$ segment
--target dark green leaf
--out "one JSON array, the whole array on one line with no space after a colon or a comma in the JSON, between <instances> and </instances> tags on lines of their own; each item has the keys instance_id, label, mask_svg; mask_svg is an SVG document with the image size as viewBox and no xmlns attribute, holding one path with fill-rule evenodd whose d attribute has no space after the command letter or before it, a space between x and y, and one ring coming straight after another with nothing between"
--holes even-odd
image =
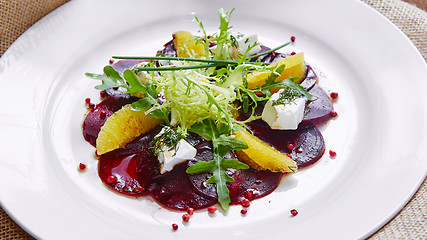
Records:
<instances>
[{"instance_id":1,"label":"dark green leaf","mask_svg":"<svg viewBox=\"0 0 427 240\"><path fill-rule=\"evenodd\" d=\"M139 92L146 93L147 93L146 88L141 82L137 75L131 70L127 69L123 72L123 75L126 81L129 85L127 92L128 94L141 93Z\"/></svg>"},{"instance_id":2,"label":"dark green leaf","mask_svg":"<svg viewBox=\"0 0 427 240\"><path fill-rule=\"evenodd\" d=\"M144 99L139 99L139 100L131 104L132 111L133 110L138 111L145 110L152 106L152 105L156 103L150 98L142 98Z\"/></svg>"},{"instance_id":3,"label":"dark green leaf","mask_svg":"<svg viewBox=\"0 0 427 240\"><path fill-rule=\"evenodd\" d=\"M187 168L186 172L191 174L192 173L209 172L213 173L212 172L215 165L215 160L214 162L213 160L208 162L200 161L193 165L188 168Z\"/></svg>"},{"instance_id":4,"label":"dark green leaf","mask_svg":"<svg viewBox=\"0 0 427 240\"><path fill-rule=\"evenodd\" d=\"M226 169L230 168L237 169L248 169L249 167L248 165L236 159L223 159L221 166Z\"/></svg>"}]
</instances>

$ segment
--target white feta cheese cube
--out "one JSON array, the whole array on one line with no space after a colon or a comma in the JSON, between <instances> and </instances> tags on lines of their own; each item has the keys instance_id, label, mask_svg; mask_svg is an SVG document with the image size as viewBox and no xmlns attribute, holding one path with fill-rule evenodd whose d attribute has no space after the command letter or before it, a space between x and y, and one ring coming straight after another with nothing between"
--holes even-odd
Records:
<instances>
[{"instance_id":1,"label":"white feta cheese cube","mask_svg":"<svg viewBox=\"0 0 427 240\"><path fill-rule=\"evenodd\" d=\"M272 129L287 130L293 130L297 129L299 124L303 120L304 114L306 99L303 97L296 99L290 103L283 105L284 104L274 105L273 107L273 101L277 100L280 95L280 91L271 96L270 100L266 104L262 113L262 120L266 122Z\"/></svg>"},{"instance_id":2,"label":"white feta cheese cube","mask_svg":"<svg viewBox=\"0 0 427 240\"><path fill-rule=\"evenodd\" d=\"M186 141L182 139L178 142L176 151L175 153L175 149L169 150L166 149L166 146L163 150L158 156L158 159L161 164L161 174L163 174L167 172L173 170L174 166L187 160L190 159L194 158L197 152L197 150L191 145Z\"/></svg>"},{"instance_id":3,"label":"white feta cheese cube","mask_svg":"<svg viewBox=\"0 0 427 240\"><path fill-rule=\"evenodd\" d=\"M243 36L238 38L237 40L239 52L242 54L244 54L250 46L251 46L258 42L258 39L256 34L251 34L253 35L243 35ZM247 53L247 56L250 56L255 54L259 52L261 49L260 45L258 45L253 48Z\"/></svg>"}]
</instances>

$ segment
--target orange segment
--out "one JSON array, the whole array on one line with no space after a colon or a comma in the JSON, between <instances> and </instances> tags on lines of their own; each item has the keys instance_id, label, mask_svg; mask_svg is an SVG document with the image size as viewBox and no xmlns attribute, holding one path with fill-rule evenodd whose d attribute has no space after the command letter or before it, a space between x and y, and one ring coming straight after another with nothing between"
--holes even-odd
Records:
<instances>
[{"instance_id":1,"label":"orange segment","mask_svg":"<svg viewBox=\"0 0 427 240\"><path fill-rule=\"evenodd\" d=\"M103 154L124 146L131 141L137 137L149 131L161 123L161 121L149 115L145 115L145 111L135 111L131 109L130 104L124 106L118 111L109 117L101 128L96 141L96 145L98 154Z\"/></svg>"},{"instance_id":2,"label":"orange segment","mask_svg":"<svg viewBox=\"0 0 427 240\"><path fill-rule=\"evenodd\" d=\"M286 155L278 151L244 129L241 130L237 131L236 130L235 134L237 138L245 142L248 146L248 148L237 152L236 153L240 160L241 160L247 164L251 167L257 170L263 170L267 169L273 172L295 172L297 169L297 165L295 161L294 161Z\"/></svg>"},{"instance_id":3,"label":"orange segment","mask_svg":"<svg viewBox=\"0 0 427 240\"><path fill-rule=\"evenodd\" d=\"M178 58L179 57L192 57L197 58L204 57L205 55L204 45L201 43L197 43L196 38L190 32L184 31L178 31L174 33L173 34L173 43L174 43Z\"/></svg>"},{"instance_id":4,"label":"orange segment","mask_svg":"<svg viewBox=\"0 0 427 240\"><path fill-rule=\"evenodd\" d=\"M299 53L288 57L287 57L271 64L268 66L276 66L278 67L284 64L285 68L281 74L275 81L278 81L292 77L299 77L299 81L296 82L299 83L304 79L306 72L306 67L304 57L304 53ZM272 72L266 72L255 72L248 74L247 78L248 84L248 89L254 89L265 84L266 80Z\"/></svg>"}]
</instances>

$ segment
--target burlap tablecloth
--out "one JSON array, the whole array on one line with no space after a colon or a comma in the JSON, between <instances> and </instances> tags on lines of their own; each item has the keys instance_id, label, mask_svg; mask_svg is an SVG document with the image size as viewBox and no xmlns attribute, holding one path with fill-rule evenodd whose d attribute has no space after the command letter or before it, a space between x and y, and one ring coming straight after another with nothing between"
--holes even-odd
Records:
<instances>
[{"instance_id":1,"label":"burlap tablecloth","mask_svg":"<svg viewBox=\"0 0 427 240\"><path fill-rule=\"evenodd\" d=\"M11 44L27 29L34 23L53 10L65 3L68 0L0 0L0 55L2 55ZM427 239L427 210L426 206L427 188L427 180L420 188L411 201L386 225L369 239ZM427 61L427 12L423 11L415 6L403 2L399 0L362 0L384 15L400 28L413 42ZM0 239L34 239L24 231L0 208ZM420 0L420 5L426 6L425 0Z\"/></svg>"}]
</instances>

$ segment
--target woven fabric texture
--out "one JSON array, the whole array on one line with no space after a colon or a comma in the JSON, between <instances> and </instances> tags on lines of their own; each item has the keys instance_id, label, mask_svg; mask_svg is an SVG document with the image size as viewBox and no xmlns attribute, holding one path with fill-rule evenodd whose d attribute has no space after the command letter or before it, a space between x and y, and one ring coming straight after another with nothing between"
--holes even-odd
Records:
<instances>
[{"instance_id":1,"label":"woven fabric texture","mask_svg":"<svg viewBox=\"0 0 427 240\"><path fill-rule=\"evenodd\" d=\"M0 55L2 55L13 42L27 29L44 16L50 12L68 1L69 0L0 0ZM427 239L427 180L424 183L409 203L387 224L369 239ZM427 61L427 12L421 10L413 5L405 3L399 0L360 0L374 8L389 19L403 31L412 41L419 50ZM23 230L0 208L0 239L34 239Z\"/></svg>"}]
</instances>

